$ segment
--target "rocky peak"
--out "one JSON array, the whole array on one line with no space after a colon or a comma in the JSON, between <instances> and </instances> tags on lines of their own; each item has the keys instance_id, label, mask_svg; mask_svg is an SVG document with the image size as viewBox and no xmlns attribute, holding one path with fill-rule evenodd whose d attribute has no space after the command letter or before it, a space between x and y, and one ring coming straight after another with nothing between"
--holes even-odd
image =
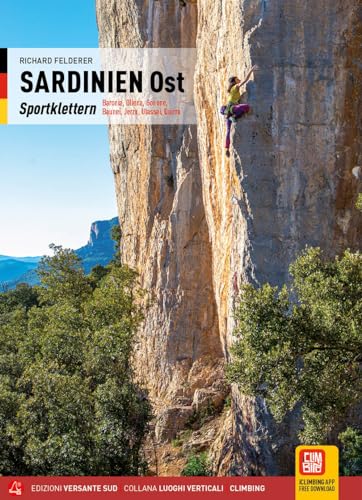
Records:
<instances>
[{"instance_id":1,"label":"rocky peak","mask_svg":"<svg viewBox=\"0 0 362 500\"><path fill-rule=\"evenodd\" d=\"M109 243L109 241L112 241L111 236L111 231L113 227L118 223L118 218L116 217L110 220L96 221L91 224L89 240L88 241L88 245L93 247L98 245L102 245L105 243Z\"/></svg>"}]
</instances>

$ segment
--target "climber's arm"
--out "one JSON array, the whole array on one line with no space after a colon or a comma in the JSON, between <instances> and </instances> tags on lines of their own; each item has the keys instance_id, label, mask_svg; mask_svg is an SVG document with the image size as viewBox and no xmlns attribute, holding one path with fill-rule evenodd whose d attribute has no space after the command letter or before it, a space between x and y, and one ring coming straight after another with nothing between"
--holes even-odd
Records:
<instances>
[{"instance_id":1,"label":"climber's arm","mask_svg":"<svg viewBox=\"0 0 362 500\"><path fill-rule=\"evenodd\" d=\"M237 84L238 87L242 87L243 85L247 83L250 78L253 71L258 69L257 65L254 65L249 72L246 77L245 80Z\"/></svg>"}]
</instances>

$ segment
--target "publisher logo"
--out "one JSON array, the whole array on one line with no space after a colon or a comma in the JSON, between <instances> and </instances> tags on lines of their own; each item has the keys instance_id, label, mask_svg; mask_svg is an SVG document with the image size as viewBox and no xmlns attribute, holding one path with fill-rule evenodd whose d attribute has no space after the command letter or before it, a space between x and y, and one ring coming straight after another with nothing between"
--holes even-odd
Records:
<instances>
[{"instance_id":1,"label":"publisher logo","mask_svg":"<svg viewBox=\"0 0 362 500\"><path fill-rule=\"evenodd\" d=\"M21 496L24 490L24 486L23 486L22 482L15 480L11 482L10 482L8 486L8 490L10 495L15 496Z\"/></svg>"},{"instance_id":2,"label":"publisher logo","mask_svg":"<svg viewBox=\"0 0 362 500\"><path fill-rule=\"evenodd\" d=\"M300 449L299 466L299 470L300 474L305 475L323 475L325 471L325 451L321 449Z\"/></svg>"}]
</instances>

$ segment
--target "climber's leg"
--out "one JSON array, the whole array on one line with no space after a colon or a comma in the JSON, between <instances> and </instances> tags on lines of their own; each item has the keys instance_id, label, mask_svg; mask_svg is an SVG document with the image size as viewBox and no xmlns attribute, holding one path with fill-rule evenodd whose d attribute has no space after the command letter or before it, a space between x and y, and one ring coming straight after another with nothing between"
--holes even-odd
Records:
<instances>
[{"instance_id":1,"label":"climber's leg","mask_svg":"<svg viewBox=\"0 0 362 500\"><path fill-rule=\"evenodd\" d=\"M231 125L232 123L230 119L226 119L226 124L227 128L226 139L225 144L226 154L229 158L230 153L229 151L230 145L230 141Z\"/></svg>"},{"instance_id":2,"label":"climber's leg","mask_svg":"<svg viewBox=\"0 0 362 500\"><path fill-rule=\"evenodd\" d=\"M243 114L248 113L251 109L249 104L239 104L232 106L230 110L232 114L231 116L226 119L227 129L225 146L226 152L226 156L229 157L230 155L230 140L231 126L233 122L235 123L237 119L241 118Z\"/></svg>"},{"instance_id":3,"label":"climber's leg","mask_svg":"<svg viewBox=\"0 0 362 500\"><path fill-rule=\"evenodd\" d=\"M234 105L232 109L232 112L236 119L240 118L244 113L248 113L250 111L250 107L249 104L236 104L238 105Z\"/></svg>"}]
</instances>

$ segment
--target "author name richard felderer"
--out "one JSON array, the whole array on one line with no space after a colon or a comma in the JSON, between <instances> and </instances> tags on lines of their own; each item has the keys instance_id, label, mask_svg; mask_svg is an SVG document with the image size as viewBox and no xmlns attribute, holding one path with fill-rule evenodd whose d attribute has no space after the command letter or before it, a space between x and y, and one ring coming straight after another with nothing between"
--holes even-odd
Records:
<instances>
[{"instance_id":1,"label":"author name richard felderer","mask_svg":"<svg viewBox=\"0 0 362 500\"><path fill-rule=\"evenodd\" d=\"M75 103L71 103L67 104L59 103L54 102L40 105L35 105L24 102L20 106L20 115L24 115L27 117L34 115L95 115L97 107L96 105L86 105Z\"/></svg>"}]
</instances>

